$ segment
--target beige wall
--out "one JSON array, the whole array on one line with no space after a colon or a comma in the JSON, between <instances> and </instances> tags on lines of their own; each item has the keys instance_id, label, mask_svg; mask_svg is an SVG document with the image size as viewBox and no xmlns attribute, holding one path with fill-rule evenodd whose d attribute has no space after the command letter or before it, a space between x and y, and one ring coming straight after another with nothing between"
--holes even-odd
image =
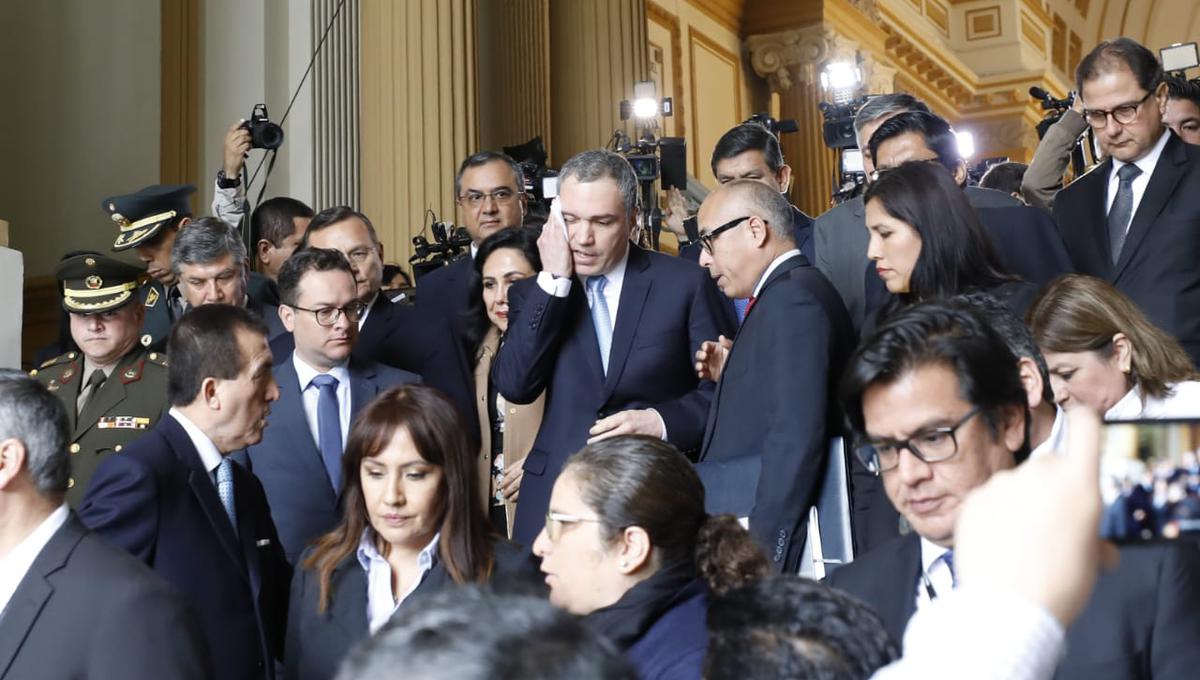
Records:
<instances>
[{"instance_id":1,"label":"beige wall","mask_svg":"<svg viewBox=\"0 0 1200 680\"><path fill-rule=\"evenodd\" d=\"M158 182L159 171L160 87L160 17L158 0L112 0L102 3L79 0L39 0L37 2L0 2L0 77L6 100L0 110L0 216L10 222L11 246L25 253L26 273L32 276L49 275L63 252L86 248L108 252L116 230L100 207L104 197Z\"/></svg>"}]
</instances>

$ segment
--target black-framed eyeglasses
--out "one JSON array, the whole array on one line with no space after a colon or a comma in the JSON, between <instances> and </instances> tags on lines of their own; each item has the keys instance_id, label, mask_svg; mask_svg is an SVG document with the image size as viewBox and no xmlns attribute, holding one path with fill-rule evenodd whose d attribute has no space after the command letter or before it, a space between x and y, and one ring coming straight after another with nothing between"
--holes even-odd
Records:
<instances>
[{"instance_id":1,"label":"black-framed eyeglasses","mask_svg":"<svg viewBox=\"0 0 1200 680\"><path fill-rule=\"evenodd\" d=\"M1118 124L1125 125L1133 123L1137 118L1140 107L1154 94L1153 89L1136 102L1123 104L1110 110L1084 109L1083 116L1088 124L1092 127L1098 129L1104 128L1110 115Z\"/></svg>"},{"instance_id":2,"label":"black-framed eyeglasses","mask_svg":"<svg viewBox=\"0 0 1200 680\"><path fill-rule=\"evenodd\" d=\"M481 205L489 198L493 199L497 204L502 205L509 203L518 195L510 188L503 187L489 193L471 191L458 197L460 202L464 203L473 208Z\"/></svg>"},{"instance_id":3,"label":"black-framed eyeglasses","mask_svg":"<svg viewBox=\"0 0 1200 680\"><path fill-rule=\"evenodd\" d=\"M956 432L973 417L982 411L980 406L972 409L952 426L927 429L917 433L906 439L900 440L883 439L865 440L857 452L864 465L877 476L898 466L902 451L906 449L919 459L927 463L941 462L954 456L958 450Z\"/></svg>"},{"instance_id":4,"label":"black-framed eyeglasses","mask_svg":"<svg viewBox=\"0 0 1200 680\"><path fill-rule=\"evenodd\" d=\"M294 305L288 305L297 310L312 313L320 326L327 327L333 326L340 316L344 314L350 323L357 323L365 311L366 305L358 302L344 307L325 307L314 309L305 308Z\"/></svg>"},{"instance_id":5,"label":"black-framed eyeglasses","mask_svg":"<svg viewBox=\"0 0 1200 680\"><path fill-rule=\"evenodd\" d=\"M563 525L583 523L598 523L602 521L598 518L586 518L549 510L546 514L545 519L545 528L547 535L551 542L557 542L561 535Z\"/></svg>"},{"instance_id":6,"label":"black-framed eyeglasses","mask_svg":"<svg viewBox=\"0 0 1200 680\"><path fill-rule=\"evenodd\" d=\"M712 253L712 240L722 233L731 229L750 219L752 216L745 216L730 221L706 233L699 235L698 239L702 248L705 252Z\"/></svg>"}]
</instances>

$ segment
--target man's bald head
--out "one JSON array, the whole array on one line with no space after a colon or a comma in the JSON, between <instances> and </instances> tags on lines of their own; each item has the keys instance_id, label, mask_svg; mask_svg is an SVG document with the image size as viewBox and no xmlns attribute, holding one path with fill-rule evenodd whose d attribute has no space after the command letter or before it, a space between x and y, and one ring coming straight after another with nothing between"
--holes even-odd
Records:
<instances>
[{"instance_id":1,"label":"man's bald head","mask_svg":"<svg viewBox=\"0 0 1200 680\"><path fill-rule=\"evenodd\" d=\"M753 180L737 180L723 185L706 198L697 217L702 247L699 263L707 269L725 295L732 298L743 298L751 296L764 271L776 257L795 248L792 229L792 208L783 195L764 183Z\"/></svg>"},{"instance_id":2,"label":"man's bald head","mask_svg":"<svg viewBox=\"0 0 1200 680\"><path fill-rule=\"evenodd\" d=\"M703 214L708 208L715 219L728 215L722 222L741 216L756 216L766 223L771 230L773 239L785 239L789 241L793 240L792 217L792 207L784 195L771 187L759 181L743 179L721 185L707 197L700 209Z\"/></svg>"}]
</instances>

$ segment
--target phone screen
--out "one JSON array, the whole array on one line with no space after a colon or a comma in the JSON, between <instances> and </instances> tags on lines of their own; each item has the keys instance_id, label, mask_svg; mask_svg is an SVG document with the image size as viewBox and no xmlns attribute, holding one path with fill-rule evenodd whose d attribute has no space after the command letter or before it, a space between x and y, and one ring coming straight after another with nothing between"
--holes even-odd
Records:
<instances>
[{"instance_id":1,"label":"phone screen","mask_svg":"<svg viewBox=\"0 0 1200 680\"><path fill-rule=\"evenodd\" d=\"M1101 497L1104 504L1100 534L1105 538L1120 542L1183 538L1200 539L1200 467L1196 458L1200 444L1200 419L1114 422L1105 423L1102 439L1101 477Z\"/></svg>"}]
</instances>

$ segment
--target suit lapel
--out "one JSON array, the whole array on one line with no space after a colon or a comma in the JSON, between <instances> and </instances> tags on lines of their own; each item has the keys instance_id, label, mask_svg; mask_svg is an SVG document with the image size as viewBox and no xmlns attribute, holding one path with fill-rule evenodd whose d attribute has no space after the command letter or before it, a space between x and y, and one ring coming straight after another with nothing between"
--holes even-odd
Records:
<instances>
[{"instance_id":1,"label":"suit lapel","mask_svg":"<svg viewBox=\"0 0 1200 680\"><path fill-rule=\"evenodd\" d=\"M57 390L61 396L68 418L69 428L74 434L78 421L76 404L86 378L78 374L83 371L84 361L82 353L80 353L75 360L70 363L69 369L73 377L65 384L61 383Z\"/></svg>"},{"instance_id":2,"label":"suit lapel","mask_svg":"<svg viewBox=\"0 0 1200 680\"><path fill-rule=\"evenodd\" d=\"M1162 152L1129 227L1128 234L1111 280L1116 281L1127 266L1133 254L1171 197L1184 173L1186 158L1186 151L1179 140L1168 130L1164 134L1171 135Z\"/></svg>"},{"instance_id":3,"label":"suit lapel","mask_svg":"<svg viewBox=\"0 0 1200 680\"><path fill-rule=\"evenodd\" d=\"M881 589L878 611L886 626L897 642L901 641L908 622L916 612L916 589L920 579L921 567L920 537L914 532L901 539L895 560L885 565L880 563L887 571L881 580L887 582Z\"/></svg>"},{"instance_id":4,"label":"suit lapel","mask_svg":"<svg viewBox=\"0 0 1200 680\"><path fill-rule=\"evenodd\" d=\"M244 558L254 598L257 603L261 587L261 567L257 542L258 538L258 527L254 520L255 516L250 510L254 507L249 489L251 483L250 474L239 465L233 465L233 473L235 484L235 505L241 551Z\"/></svg>"},{"instance_id":5,"label":"suit lapel","mask_svg":"<svg viewBox=\"0 0 1200 680\"><path fill-rule=\"evenodd\" d=\"M1099 251L1100 265L1109 273L1113 272L1111 251L1107 223L1107 192L1108 180L1112 167L1112 162L1109 158L1078 181L1091 182L1082 186L1088 195L1084 203L1088 213L1075 222L1084 225L1083 229L1088 232L1082 240L1094 244L1095 249Z\"/></svg>"},{"instance_id":6,"label":"suit lapel","mask_svg":"<svg viewBox=\"0 0 1200 680\"><path fill-rule=\"evenodd\" d=\"M351 404L350 409L351 422L357 415L379 392L379 387L375 382L376 372L373 366L352 358L348 368L350 379Z\"/></svg>"},{"instance_id":7,"label":"suit lapel","mask_svg":"<svg viewBox=\"0 0 1200 680\"><path fill-rule=\"evenodd\" d=\"M312 438L310 426L306 419L301 389L292 359L290 357L276 368L276 378L280 392L280 398L272 410L273 418L278 414L271 427L279 427L292 445L297 464L305 466L313 477L325 480L324 488L328 489L332 501L337 502L318 447Z\"/></svg>"},{"instance_id":8,"label":"suit lapel","mask_svg":"<svg viewBox=\"0 0 1200 680\"><path fill-rule=\"evenodd\" d=\"M216 487L209 473L205 470L198 453L183 427L173 418L165 418L161 421L164 436L170 444L175 454L188 471L188 482L197 501L202 509L219 541L230 557L239 567L239 573L247 577L245 561L239 542L219 497Z\"/></svg>"},{"instance_id":9,"label":"suit lapel","mask_svg":"<svg viewBox=\"0 0 1200 680\"><path fill-rule=\"evenodd\" d=\"M597 385L603 385L605 376L599 352L598 342L590 308L588 304L585 283L581 280L577 279L569 294L569 303L575 309L581 310L575 324L574 332L569 335L567 342L577 343L586 360ZM610 346L610 360L612 350Z\"/></svg>"},{"instance_id":10,"label":"suit lapel","mask_svg":"<svg viewBox=\"0 0 1200 680\"><path fill-rule=\"evenodd\" d=\"M383 342L390 327L390 320L392 304L385 294L379 293L371 307L367 318L359 332L359 337L355 349L364 351L363 356L369 356L377 345Z\"/></svg>"},{"instance_id":11,"label":"suit lapel","mask_svg":"<svg viewBox=\"0 0 1200 680\"><path fill-rule=\"evenodd\" d=\"M616 326L614 327L604 391L604 401L610 397L618 382L624 366L630 354L632 342L635 336L651 285L651 280L645 273L650 263L649 258L639 247L631 244L618 305Z\"/></svg>"},{"instance_id":12,"label":"suit lapel","mask_svg":"<svg viewBox=\"0 0 1200 680\"><path fill-rule=\"evenodd\" d=\"M65 566L72 551L85 534L85 530L72 512L65 523L50 539L36 558L13 594L6 608L0 614L0 678L6 675L19 650L54 591L48 579L53 574Z\"/></svg>"},{"instance_id":13,"label":"suit lapel","mask_svg":"<svg viewBox=\"0 0 1200 680\"><path fill-rule=\"evenodd\" d=\"M368 586L366 574L359 563L355 551L337 567L331 577L331 582L336 583L337 587L332 597L331 606L328 614L347 634L348 643L346 649L369 636L369 623L367 619L367 596Z\"/></svg>"}]
</instances>

